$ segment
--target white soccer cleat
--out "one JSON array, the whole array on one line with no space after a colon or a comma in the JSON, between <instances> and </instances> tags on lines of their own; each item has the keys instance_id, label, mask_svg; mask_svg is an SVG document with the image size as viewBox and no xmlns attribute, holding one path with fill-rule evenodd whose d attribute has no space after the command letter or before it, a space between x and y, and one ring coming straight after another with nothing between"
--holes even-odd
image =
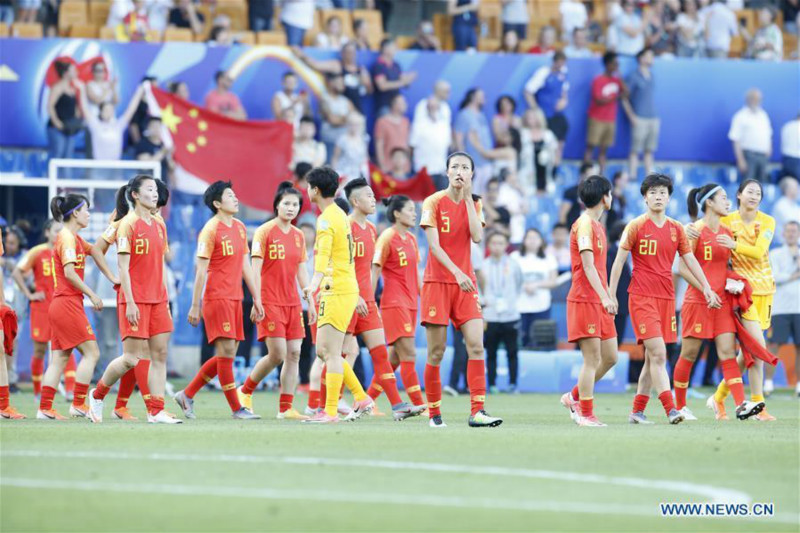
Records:
<instances>
[{"instance_id":1,"label":"white soccer cleat","mask_svg":"<svg viewBox=\"0 0 800 533\"><path fill-rule=\"evenodd\" d=\"M684 420L687 421L694 421L698 420L697 418L687 406L684 406L683 408L678 411L684 416Z\"/></svg>"},{"instance_id":2,"label":"white soccer cleat","mask_svg":"<svg viewBox=\"0 0 800 533\"><path fill-rule=\"evenodd\" d=\"M162 410L155 415L150 415L148 412L148 422L154 424L181 424L182 420L173 417L169 415L166 411Z\"/></svg>"},{"instance_id":3,"label":"white soccer cleat","mask_svg":"<svg viewBox=\"0 0 800 533\"><path fill-rule=\"evenodd\" d=\"M94 394L97 389L91 389L87 397L89 409L88 412L88 418L94 423L102 423L103 419L103 407L104 403L103 400L95 399Z\"/></svg>"},{"instance_id":4,"label":"white soccer cleat","mask_svg":"<svg viewBox=\"0 0 800 533\"><path fill-rule=\"evenodd\" d=\"M442 415L434 415L430 417L429 422L429 427L434 428L446 428L447 426L444 422L441 416Z\"/></svg>"},{"instance_id":5,"label":"white soccer cleat","mask_svg":"<svg viewBox=\"0 0 800 533\"><path fill-rule=\"evenodd\" d=\"M89 409L85 403L82 407L77 407L70 403L69 412L70 417L75 418L89 418Z\"/></svg>"},{"instance_id":6,"label":"white soccer cleat","mask_svg":"<svg viewBox=\"0 0 800 533\"><path fill-rule=\"evenodd\" d=\"M575 417L575 422L578 426L585 427L607 427L607 425L601 422L593 415L589 417L579 415Z\"/></svg>"},{"instance_id":7,"label":"white soccer cleat","mask_svg":"<svg viewBox=\"0 0 800 533\"><path fill-rule=\"evenodd\" d=\"M560 401L563 406L568 409L571 418L574 422L579 415L578 407L579 409L579 402L575 401L572 397L571 391L563 394Z\"/></svg>"},{"instance_id":8,"label":"white soccer cleat","mask_svg":"<svg viewBox=\"0 0 800 533\"><path fill-rule=\"evenodd\" d=\"M655 423L649 420L648 420L643 411L636 411L638 412L633 412L629 414L629 423L632 424L648 425L652 425Z\"/></svg>"},{"instance_id":9,"label":"white soccer cleat","mask_svg":"<svg viewBox=\"0 0 800 533\"><path fill-rule=\"evenodd\" d=\"M352 411L352 409L349 404L342 399L340 399L338 403L337 411L340 416L344 416L346 417L350 415Z\"/></svg>"},{"instance_id":10,"label":"white soccer cleat","mask_svg":"<svg viewBox=\"0 0 800 533\"><path fill-rule=\"evenodd\" d=\"M762 402L744 401L741 405L737 406L736 411L736 415L737 419L741 420L745 420L751 417L756 416L763 411L766 403Z\"/></svg>"},{"instance_id":11,"label":"white soccer cleat","mask_svg":"<svg viewBox=\"0 0 800 533\"><path fill-rule=\"evenodd\" d=\"M344 421L354 421L360 418L365 415L369 415L375 407L374 401L368 396L362 400L354 403L353 408L349 414L345 417Z\"/></svg>"}]
</instances>

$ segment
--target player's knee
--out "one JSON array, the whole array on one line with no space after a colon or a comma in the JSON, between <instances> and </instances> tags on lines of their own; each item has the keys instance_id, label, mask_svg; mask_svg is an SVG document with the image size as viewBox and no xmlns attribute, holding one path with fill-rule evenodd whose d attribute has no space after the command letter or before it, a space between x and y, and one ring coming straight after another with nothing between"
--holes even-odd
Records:
<instances>
[{"instance_id":1,"label":"player's knee","mask_svg":"<svg viewBox=\"0 0 800 533\"><path fill-rule=\"evenodd\" d=\"M651 364L660 365L665 365L667 358L667 354L665 349L658 349L650 351L649 355Z\"/></svg>"},{"instance_id":2,"label":"player's knee","mask_svg":"<svg viewBox=\"0 0 800 533\"><path fill-rule=\"evenodd\" d=\"M429 346L428 361L431 364L435 366L440 364L443 358L444 352L444 347L434 346Z\"/></svg>"},{"instance_id":3,"label":"player's knee","mask_svg":"<svg viewBox=\"0 0 800 533\"><path fill-rule=\"evenodd\" d=\"M615 351L607 353L601 354L602 362L605 366L611 367L615 365L618 361L618 353Z\"/></svg>"},{"instance_id":4,"label":"player's knee","mask_svg":"<svg viewBox=\"0 0 800 533\"><path fill-rule=\"evenodd\" d=\"M482 359L484 356L484 345L481 339L473 341L465 342L466 351L469 359Z\"/></svg>"},{"instance_id":5,"label":"player's knee","mask_svg":"<svg viewBox=\"0 0 800 533\"><path fill-rule=\"evenodd\" d=\"M294 363L299 362L300 356L300 351L298 350L290 350L287 356L287 360Z\"/></svg>"},{"instance_id":6,"label":"player's knee","mask_svg":"<svg viewBox=\"0 0 800 533\"><path fill-rule=\"evenodd\" d=\"M584 363L588 368L595 369L599 368L601 361L601 354L598 352L589 352L583 354Z\"/></svg>"}]
</instances>

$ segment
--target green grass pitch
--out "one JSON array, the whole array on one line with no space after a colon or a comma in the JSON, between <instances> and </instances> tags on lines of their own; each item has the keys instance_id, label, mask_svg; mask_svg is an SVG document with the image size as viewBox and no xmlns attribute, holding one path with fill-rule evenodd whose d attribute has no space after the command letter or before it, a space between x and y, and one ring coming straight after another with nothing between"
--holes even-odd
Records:
<instances>
[{"instance_id":1,"label":"green grass pitch","mask_svg":"<svg viewBox=\"0 0 800 533\"><path fill-rule=\"evenodd\" d=\"M443 414L448 427L440 431L429 428L425 417L397 423L387 418L372 417L353 423L321 427L274 419L277 395L257 392L254 407L265 419L251 422L231 420L222 393L201 391L195 404L199 419L172 427L111 420L110 404L106 408L106 421L97 428L84 419L58 423L33 420L0 423L0 532L117 532L328 531L356 532L445 531L669 532L708 531L776 532L800 530L800 457L799 402L785 393L773 396L768 409L780 419L774 423L714 421L701 400L689 400L700 421L669 426L655 397L647 410L657 426L628 426L626 419L632 395L597 395L597 413L608 428L577 428L553 395L491 395L487 403L488 411L506 419L498 429L470 429L466 424L468 397L444 398ZM773 518L665 518L660 515L659 502L742 501L775 503ZM12 403L29 416L35 413L31 394L12 395ZM130 403L136 416L145 416L141 400L133 397ZM65 402L57 398L58 410L66 414ZM297 396L296 406L305 402L305 396Z\"/></svg>"}]
</instances>

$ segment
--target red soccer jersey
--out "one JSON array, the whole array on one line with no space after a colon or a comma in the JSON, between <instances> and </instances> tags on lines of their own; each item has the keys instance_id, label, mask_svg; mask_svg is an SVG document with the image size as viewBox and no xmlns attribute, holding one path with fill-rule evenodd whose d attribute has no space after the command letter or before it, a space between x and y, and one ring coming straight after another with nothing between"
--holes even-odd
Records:
<instances>
[{"instance_id":1,"label":"red soccer jersey","mask_svg":"<svg viewBox=\"0 0 800 533\"><path fill-rule=\"evenodd\" d=\"M40 306L46 309L49 305L53 297L54 293L53 260L53 250L45 243L33 247L24 257L18 266L22 272L32 272L34 277L35 291L45 293L45 301L31 301L31 307L35 308Z\"/></svg>"},{"instance_id":2,"label":"red soccer jersey","mask_svg":"<svg viewBox=\"0 0 800 533\"><path fill-rule=\"evenodd\" d=\"M631 252L633 259L632 279L629 288L629 294L666 299L675 299L672 277L672 267L676 253L682 256L692 252L684 230L680 223L667 217L662 227L658 227L646 213L631 221L627 226L621 240L620 247Z\"/></svg>"},{"instance_id":3,"label":"red soccer jersey","mask_svg":"<svg viewBox=\"0 0 800 533\"><path fill-rule=\"evenodd\" d=\"M455 203L447 194L447 190L442 190L425 199L422 209L421 227L425 228L430 227L436 229L439 237L439 242L442 249L456 266L477 284L476 277L471 262L471 240L466 202ZM456 283L455 278L429 251L423 282ZM485 227L481 201L474 201L475 208L482 223Z\"/></svg>"},{"instance_id":4,"label":"red soccer jersey","mask_svg":"<svg viewBox=\"0 0 800 533\"><path fill-rule=\"evenodd\" d=\"M570 236L570 251L572 278L572 284L567 299L568 301L581 302L601 303L601 299L589 282L582 265L581 252L587 250L593 252L593 261L603 287L607 289L607 240L605 231L602 224L590 217L587 213L583 213L572 226Z\"/></svg>"},{"instance_id":5,"label":"red soccer jersey","mask_svg":"<svg viewBox=\"0 0 800 533\"><path fill-rule=\"evenodd\" d=\"M366 224L363 228L350 216L351 232L354 243L354 260L356 275L359 287L359 293L365 302L375 302L375 297L372 289L371 266L375 251L375 245L377 238L377 231L375 226L370 222L366 220Z\"/></svg>"},{"instance_id":6,"label":"red soccer jersey","mask_svg":"<svg viewBox=\"0 0 800 533\"><path fill-rule=\"evenodd\" d=\"M167 301L167 292L163 281L164 271L164 257L168 247L166 229L161 221L151 216L149 223L132 211L121 220L116 232L117 253L130 255L129 271L132 295L136 304L152 304ZM125 291L119 290L120 302L126 303Z\"/></svg>"},{"instance_id":7,"label":"red soccer jersey","mask_svg":"<svg viewBox=\"0 0 800 533\"><path fill-rule=\"evenodd\" d=\"M279 226L276 218L258 227L255 233L252 246L252 257L263 259L260 275L261 279L261 295L263 303L281 306L292 306L300 304L296 278L299 266L306 262L307 258L306 246L303 231L292 225L286 233Z\"/></svg>"},{"instance_id":8,"label":"red soccer jersey","mask_svg":"<svg viewBox=\"0 0 800 533\"><path fill-rule=\"evenodd\" d=\"M715 238L719 235L727 235L733 238L732 232L722 224L716 233L703 222L699 221L694 225L700 233L698 241L690 241L690 245L694 250L694 254L704 273L711 287L721 298L725 299L725 288L728 275L728 263L731 257L731 250L719 244ZM701 291L689 285L684 302L707 304Z\"/></svg>"},{"instance_id":9,"label":"red soccer jersey","mask_svg":"<svg viewBox=\"0 0 800 533\"><path fill-rule=\"evenodd\" d=\"M234 218L230 226L226 225L221 219L215 216L208 221L202 230L198 239L198 245L197 258L209 259L208 274L204 296L204 300L243 300L242 282L244 258L249 252L246 229L242 222Z\"/></svg>"},{"instance_id":10,"label":"red soccer jersey","mask_svg":"<svg viewBox=\"0 0 800 533\"><path fill-rule=\"evenodd\" d=\"M70 283L66 278L64 271L66 265L72 263L78 276L83 280L85 273L85 255L91 252L92 246L79 235L73 233L65 227L58 233L53 252L54 297L63 296L83 296L82 292Z\"/></svg>"},{"instance_id":11,"label":"red soccer jersey","mask_svg":"<svg viewBox=\"0 0 800 533\"><path fill-rule=\"evenodd\" d=\"M591 100L588 112L588 116L595 120L606 122L615 122L617 113L618 99L621 91L622 83L619 77L602 74L594 78L591 87ZM602 104L598 103L597 100L610 100L609 102Z\"/></svg>"},{"instance_id":12,"label":"red soccer jersey","mask_svg":"<svg viewBox=\"0 0 800 533\"><path fill-rule=\"evenodd\" d=\"M376 244L373 263L382 267L384 286L381 301L381 308L403 308L416 310L418 306L419 286L418 275L419 251L415 236L409 231L403 237L394 228L390 227L382 233Z\"/></svg>"}]
</instances>

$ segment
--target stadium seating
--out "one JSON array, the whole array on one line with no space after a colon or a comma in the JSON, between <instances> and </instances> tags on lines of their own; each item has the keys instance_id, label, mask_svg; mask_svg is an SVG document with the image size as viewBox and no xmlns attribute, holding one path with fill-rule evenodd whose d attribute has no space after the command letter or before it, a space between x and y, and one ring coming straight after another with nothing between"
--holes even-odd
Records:
<instances>
[{"instance_id":1,"label":"stadium seating","mask_svg":"<svg viewBox=\"0 0 800 533\"><path fill-rule=\"evenodd\" d=\"M99 34L99 28L92 24L72 24L69 29L69 37L76 38L92 38L90 39L98 38Z\"/></svg>"},{"instance_id":2,"label":"stadium seating","mask_svg":"<svg viewBox=\"0 0 800 533\"><path fill-rule=\"evenodd\" d=\"M171 42L175 41L180 42L194 42L194 36L191 30L182 28L168 27L164 33L164 41Z\"/></svg>"},{"instance_id":3,"label":"stadium seating","mask_svg":"<svg viewBox=\"0 0 800 533\"><path fill-rule=\"evenodd\" d=\"M378 47L384 35L383 28L383 20L380 11L357 9L352 12L353 21L360 19L366 20L368 25L368 37L367 37L371 47L376 48Z\"/></svg>"},{"instance_id":4,"label":"stadium seating","mask_svg":"<svg viewBox=\"0 0 800 533\"><path fill-rule=\"evenodd\" d=\"M28 39L42 39L44 34L42 25L38 23L14 23L11 27L11 35L12 37Z\"/></svg>"},{"instance_id":5,"label":"stadium seating","mask_svg":"<svg viewBox=\"0 0 800 533\"><path fill-rule=\"evenodd\" d=\"M88 14L87 3L80 1L63 2L59 10L58 21L58 29L60 34L72 36L70 30L73 25L85 25L88 21Z\"/></svg>"},{"instance_id":6,"label":"stadium seating","mask_svg":"<svg viewBox=\"0 0 800 533\"><path fill-rule=\"evenodd\" d=\"M287 42L286 34L282 31L264 31L256 33L256 43L259 45L276 45L285 46Z\"/></svg>"},{"instance_id":7,"label":"stadium seating","mask_svg":"<svg viewBox=\"0 0 800 533\"><path fill-rule=\"evenodd\" d=\"M8 25L4 23L0 23L0 38L5 38L9 37L9 29Z\"/></svg>"}]
</instances>

